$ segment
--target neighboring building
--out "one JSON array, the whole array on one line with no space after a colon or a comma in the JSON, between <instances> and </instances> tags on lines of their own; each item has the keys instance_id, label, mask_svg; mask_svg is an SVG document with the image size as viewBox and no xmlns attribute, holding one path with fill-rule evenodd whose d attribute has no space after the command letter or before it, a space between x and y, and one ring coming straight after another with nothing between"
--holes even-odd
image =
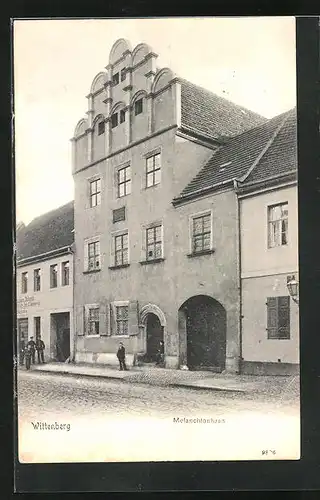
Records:
<instances>
[{"instance_id":1,"label":"neighboring building","mask_svg":"<svg viewBox=\"0 0 320 500\"><path fill-rule=\"evenodd\" d=\"M241 259L242 318L242 369L243 373L266 374L285 374L297 372L299 365L299 307L290 297L287 288L287 281L294 277L298 282L298 217L297 184L296 118L295 110L284 115L281 125L271 143L258 161L238 185L238 191L240 209Z\"/></svg>"},{"instance_id":2,"label":"neighboring building","mask_svg":"<svg viewBox=\"0 0 320 500\"><path fill-rule=\"evenodd\" d=\"M16 272L17 300L17 320L18 354L21 336L24 335L25 341L32 336L36 339L40 334L46 346L45 360L53 360L64 361L73 356L73 258L72 247L74 239L74 214L73 201L59 208L34 219L31 223L17 231L16 242L17 267Z\"/></svg>"},{"instance_id":3,"label":"neighboring building","mask_svg":"<svg viewBox=\"0 0 320 500\"><path fill-rule=\"evenodd\" d=\"M244 139L234 137L267 122L262 117L175 76L169 69L157 70L156 56L146 44L139 44L132 52L126 40L118 40L112 48L108 67L94 79L88 99L88 118L78 122L73 140L73 172L75 187L75 279L74 302L76 322L76 361L116 364L115 354L119 340L124 342L130 363L139 358L146 362L154 360L160 340L164 338L166 367L177 368L186 363L193 368L203 367L219 370L239 371L240 354L240 295L237 220L237 202L233 179L239 171L229 168L228 160L221 160L229 143L235 141L246 155ZM218 171L211 177L205 174L217 157ZM246 170L242 167L243 174L253 164L249 156ZM273 134L267 130L266 141ZM234 163L238 152L233 152Z\"/></svg>"}]
</instances>

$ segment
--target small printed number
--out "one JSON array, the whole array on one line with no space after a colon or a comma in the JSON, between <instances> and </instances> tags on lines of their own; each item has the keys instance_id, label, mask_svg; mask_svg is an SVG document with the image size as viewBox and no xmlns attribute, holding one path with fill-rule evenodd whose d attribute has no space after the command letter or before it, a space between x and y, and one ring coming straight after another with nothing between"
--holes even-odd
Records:
<instances>
[{"instance_id":1,"label":"small printed number","mask_svg":"<svg viewBox=\"0 0 320 500\"><path fill-rule=\"evenodd\" d=\"M276 455L276 451L274 450L262 450L262 455Z\"/></svg>"}]
</instances>

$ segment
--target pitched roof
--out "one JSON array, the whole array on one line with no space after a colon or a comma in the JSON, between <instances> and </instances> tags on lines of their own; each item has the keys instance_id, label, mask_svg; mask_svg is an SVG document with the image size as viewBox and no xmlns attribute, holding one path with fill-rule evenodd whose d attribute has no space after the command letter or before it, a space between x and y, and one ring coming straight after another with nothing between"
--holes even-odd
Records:
<instances>
[{"instance_id":1,"label":"pitched roof","mask_svg":"<svg viewBox=\"0 0 320 500\"><path fill-rule=\"evenodd\" d=\"M74 203L73 201L56 209L37 217L16 235L17 255L18 260L24 259L36 256L65 247L72 245L74 238Z\"/></svg>"},{"instance_id":2,"label":"pitched roof","mask_svg":"<svg viewBox=\"0 0 320 500\"><path fill-rule=\"evenodd\" d=\"M179 196L173 201L177 201L191 197L196 196L210 190L211 188L225 184L234 179L239 179L245 175L248 171L271 144L277 133L291 111L289 111L273 118L262 124L231 139L224 145L219 148L195 177L183 190Z\"/></svg>"},{"instance_id":3,"label":"pitched roof","mask_svg":"<svg viewBox=\"0 0 320 500\"><path fill-rule=\"evenodd\" d=\"M266 122L266 118L259 115L226 99L215 94L184 79L179 79L181 86L181 123L183 128L187 128L214 139L218 140L225 137L233 137L249 129Z\"/></svg>"},{"instance_id":4,"label":"pitched roof","mask_svg":"<svg viewBox=\"0 0 320 500\"><path fill-rule=\"evenodd\" d=\"M287 113L286 118L276 136L267 150L258 163L245 180L242 185L250 183L262 181L272 177L278 176L297 170L297 121L296 108Z\"/></svg>"}]
</instances>

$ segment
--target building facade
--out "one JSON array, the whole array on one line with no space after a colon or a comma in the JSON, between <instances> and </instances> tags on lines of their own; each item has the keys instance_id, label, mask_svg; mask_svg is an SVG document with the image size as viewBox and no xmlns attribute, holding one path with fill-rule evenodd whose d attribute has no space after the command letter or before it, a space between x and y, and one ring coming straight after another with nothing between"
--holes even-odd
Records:
<instances>
[{"instance_id":1,"label":"building facade","mask_svg":"<svg viewBox=\"0 0 320 500\"><path fill-rule=\"evenodd\" d=\"M72 250L73 238L73 202L49 213L39 217L26 226L17 233L17 257L16 280L17 306L17 349L19 354L22 337L27 342L32 335L35 341L40 335L45 344L45 361L62 361L71 360L74 355L73 316L73 254Z\"/></svg>"},{"instance_id":2,"label":"building facade","mask_svg":"<svg viewBox=\"0 0 320 500\"><path fill-rule=\"evenodd\" d=\"M75 251L74 272L75 362L117 364L116 351L120 340L125 344L129 364L154 362L161 339L165 343L165 367L176 368L186 365L192 369L204 368L219 371L239 372L242 363L241 272L240 211L237 186L257 164L277 136L285 115L268 120L177 77L167 68L159 70L156 66L157 55L145 44L140 44L132 51L127 41L120 39L112 46L108 67L93 80L89 95L87 118L79 121L72 139L75 194Z\"/></svg>"},{"instance_id":3,"label":"building facade","mask_svg":"<svg viewBox=\"0 0 320 500\"><path fill-rule=\"evenodd\" d=\"M286 118L273 142L255 167L238 187L241 227L241 261L242 347L242 373L265 374L288 374L297 372L299 368L299 306L289 295L287 284L293 278L298 282L298 214L296 128L296 117L292 112Z\"/></svg>"}]
</instances>

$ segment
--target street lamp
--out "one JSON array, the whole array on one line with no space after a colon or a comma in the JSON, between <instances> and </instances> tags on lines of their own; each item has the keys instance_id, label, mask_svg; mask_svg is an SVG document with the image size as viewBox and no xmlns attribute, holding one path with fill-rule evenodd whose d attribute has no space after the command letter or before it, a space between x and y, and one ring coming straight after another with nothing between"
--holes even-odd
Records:
<instances>
[{"instance_id":1,"label":"street lamp","mask_svg":"<svg viewBox=\"0 0 320 500\"><path fill-rule=\"evenodd\" d=\"M289 293L291 297L295 303L299 304L299 283L295 278L295 276L288 276L287 279L287 286Z\"/></svg>"}]
</instances>

